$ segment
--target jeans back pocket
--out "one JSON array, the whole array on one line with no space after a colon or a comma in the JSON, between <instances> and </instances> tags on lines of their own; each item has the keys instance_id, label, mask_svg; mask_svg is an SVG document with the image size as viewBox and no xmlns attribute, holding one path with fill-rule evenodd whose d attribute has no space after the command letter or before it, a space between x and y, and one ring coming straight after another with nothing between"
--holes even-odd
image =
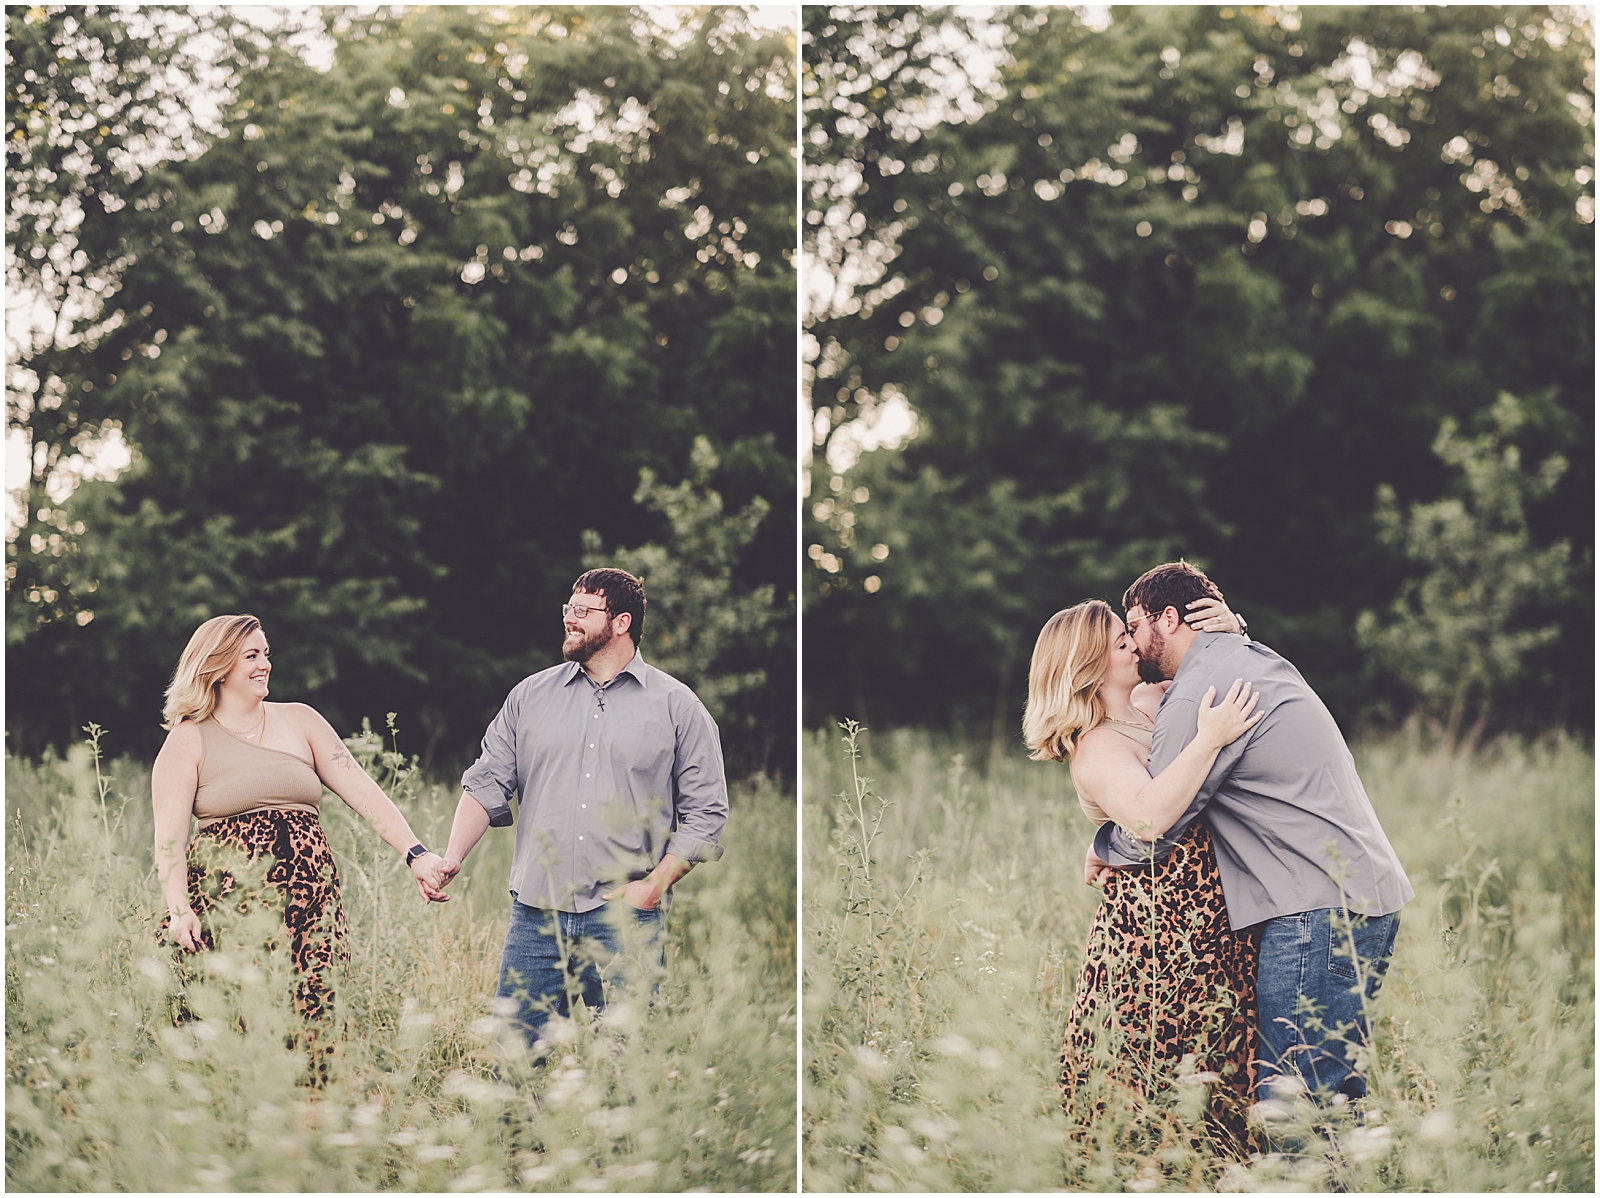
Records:
<instances>
[{"instance_id":1,"label":"jeans back pocket","mask_svg":"<svg viewBox=\"0 0 1600 1198\"><path fill-rule=\"evenodd\" d=\"M1396 920L1396 915L1370 917L1350 913L1348 928L1341 912L1336 909L1328 911L1329 953L1329 973L1354 981L1358 978L1357 964L1350 952L1352 938L1361 964L1361 975L1374 980L1381 977L1387 966Z\"/></svg>"}]
</instances>

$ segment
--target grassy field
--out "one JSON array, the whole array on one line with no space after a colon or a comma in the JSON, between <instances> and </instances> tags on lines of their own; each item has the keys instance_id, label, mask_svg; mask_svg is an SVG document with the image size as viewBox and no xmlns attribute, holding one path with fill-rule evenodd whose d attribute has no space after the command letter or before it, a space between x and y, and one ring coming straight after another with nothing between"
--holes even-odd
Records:
<instances>
[{"instance_id":1,"label":"grassy field","mask_svg":"<svg viewBox=\"0 0 1600 1198\"><path fill-rule=\"evenodd\" d=\"M101 780L87 745L60 760L6 763L6 1181L9 1190L734 1190L793 1191L796 1177L794 1114L796 1041L794 797L760 778L734 788L723 861L697 869L680 886L668 923L667 973L654 1003L620 1002L600 1021L575 1018L545 1068L533 1071L502 1054L491 1003L507 917L511 832L490 831L452 887L453 902L426 907L390 849L337 799L324 804L324 824L341 873L353 958L339 991L345 1034L330 1085L320 1092L301 1085L305 1057L284 1047L288 985L282 960L259 950L266 912L214 952L187 959L155 939L163 908L152 868L148 766L121 760ZM412 777L391 789L420 837L443 844L459 791ZM180 999L196 1018L174 1023Z\"/></svg>"},{"instance_id":2,"label":"grassy field","mask_svg":"<svg viewBox=\"0 0 1600 1198\"><path fill-rule=\"evenodd\" d=\"M1085 1144L1070 1144L1054 1076L1076 975L1099 895L1080 880L1091 827L1079 811L1065 767L1028 761L1020 749L975 770L950 742L912 731L863 738L859 773L875 779L862 796L839 733L812 735L804 746L803 1145L806 1190L1024 1191L1057 1188L1108 1190L1594 1191L1594 756L1573 741L1497 745L1473 757L1441 753L1398 738L1360 747L1357 763L1380 817L1416 888L1377 1009L1365 1126L1327 1119L1302 1104L1292 1125L1315 1150L1267 1153L1231 1166L1199 1152L1182 1130L1195 1123L1197 1088L1178 1086L1162 1104L1115 1103Z\"/></svg>"}]
</instances>

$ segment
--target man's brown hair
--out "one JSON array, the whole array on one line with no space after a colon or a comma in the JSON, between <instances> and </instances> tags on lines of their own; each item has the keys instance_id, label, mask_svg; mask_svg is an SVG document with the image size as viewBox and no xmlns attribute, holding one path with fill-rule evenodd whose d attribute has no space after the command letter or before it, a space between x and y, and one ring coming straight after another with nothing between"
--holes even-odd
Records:
<instances>
[{"instance_id":1,"label":"man's brown hair","mask_svg":"<svg viewBox=\"0 0 1600 1198\"><path fill-rule=\"evenodd\" d=\"M639 579L625 571L613 568L602 568L586 571L574 583L572 589L574 593L580 592L603 595L611 618L626 612L633 616L628 632L635 646L639 645L646 609L646 599L642 583Z\"/></svg>"},{"instance_id":2,"label":"man's brown hair","mask_svg":"<svg viewBox=\"0 0 1600 1198\"><path fill-rule=\"evenodd\" d=\"M1125 612L1136 606L1156 618L1168 607L1175 608L1181 621L1188 612L1188 603L1204 598L1223 600L1222 593L1203 572L1181 559L1176 562L1165 563L1146 572L1127 588L1122 598Z\"/></svg>"}]
</instances>

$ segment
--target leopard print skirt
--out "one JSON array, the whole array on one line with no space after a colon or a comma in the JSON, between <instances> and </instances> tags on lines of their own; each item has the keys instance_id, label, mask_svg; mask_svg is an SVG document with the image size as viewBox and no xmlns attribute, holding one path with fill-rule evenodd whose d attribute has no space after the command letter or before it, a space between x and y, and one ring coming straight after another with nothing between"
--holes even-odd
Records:
<instances>
[{"instance_id":1,"label":"leopard print skirt","mask_svg":"<svg viewBox=\"0 0 1600 1198\"><path fill-rule=\"evenodd\" d=\"M1245 1118L1255 1081L1257 929L1231 930L1209 830L1197 822L1159 865L1120 869L1105 886L1104 897L1093 922L1061 1060L1063 1103L1071 1120L1088 1126L1106 1109L1108 1088L1125 1087L1144 1099L1158 1096L1176 1084L1210 1085L1204 1121L1215 1151L1241 1157L1253 1147ZM1184 1082L1183 1074L1215 1074L1215 1078Z\"/></svg>"},{"instance_id":2,"label":"leopard print skirt","mask_svg":"<svg viewBox=\"0 0 1600 1198\"><path fill-rule=\"evenodd\" d=\"M293 1006L306 1023L298 1038L311 1053L313 1077L326 1077L326 1057L333 1051L334 971L348 964L347 922L340 898L340 883L333 856L316 815L299 810L264 810L220 819L198 831L187 856L189 899L202 924L201 941L207 949L216 947L210 923L230 910L241 915L265 898L281 910L296 980L292 994ZM219 859L218 848L235 850L251 863L266 857L265 884L276 894L251 894Z\"/></svg>"}]
</instances>

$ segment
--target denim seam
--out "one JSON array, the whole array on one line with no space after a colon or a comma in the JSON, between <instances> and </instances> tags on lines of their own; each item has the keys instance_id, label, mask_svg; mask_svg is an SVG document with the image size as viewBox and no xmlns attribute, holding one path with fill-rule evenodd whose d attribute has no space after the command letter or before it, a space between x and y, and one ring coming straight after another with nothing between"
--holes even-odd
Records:
<instances>
[{"instance_id":1,"label":"denim seam","mask_svg":"<svg viewBox=\"0 0 1600 1198\"><path fill-rule=\"evenodd\" d=\"M1329 955L1328 970L1330 975L1354 982L1357 977L1354 961L1337 955L1335 951L1335 940L1336 930L1331 916L1328 922ZM1347 947L1359 951L1355 938L1355 930L1352 922L1350 943ZM1344 966L1348 962L1350 971L1347 975Z\"/></svg>"},{"instance_id":2,"label":"denim seam","mask_svg":"<svg viewBox=\"0 0 1600 1198\"><path fill-rule=\"evenodd\" d=\"M1309 968L1309 954L1311 937L1309 913L1302 912L1298 915L1299 925L1299 973L1297 985L1297 994L1305 994ZM1306 1014L1298 1012L1294 1016L1297 1045L1305 1045L1309 1043L1305 1024Z\"/></svg>"}]
</instances>

